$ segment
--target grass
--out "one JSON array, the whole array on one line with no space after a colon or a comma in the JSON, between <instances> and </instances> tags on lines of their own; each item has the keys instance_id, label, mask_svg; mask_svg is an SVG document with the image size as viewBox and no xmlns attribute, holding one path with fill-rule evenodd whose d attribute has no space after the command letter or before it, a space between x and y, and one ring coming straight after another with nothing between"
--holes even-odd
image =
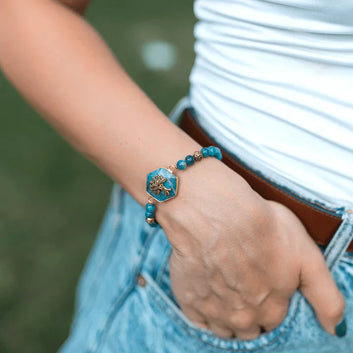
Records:
<instances>
[{"instance_id":1,"label":"grass","mask_svg":"<svg viewBox=\"0 0 353 353\"><path fill-rule=\"evenodd\" d=\"M0 212L0 353L38 353L55 352L68 335L73 310L75 287L86 258L92 245L110 195L113 182L99 170L76 152L32 110L4 78L0 75L0 193L1 197ZM127 71L164 112L168 113L178 99L188 92L188 76L193 60L193 25L195 20L192 13L192 2L188 0L173 2L158 0L143 2L136 0L93 0L87 14L88 20L103 36ZM142 63L140 52L143 43L151 40L165 40L174 44L179 54L176 66L168 72L149 71Z\"/></svg>"}]
</instances>

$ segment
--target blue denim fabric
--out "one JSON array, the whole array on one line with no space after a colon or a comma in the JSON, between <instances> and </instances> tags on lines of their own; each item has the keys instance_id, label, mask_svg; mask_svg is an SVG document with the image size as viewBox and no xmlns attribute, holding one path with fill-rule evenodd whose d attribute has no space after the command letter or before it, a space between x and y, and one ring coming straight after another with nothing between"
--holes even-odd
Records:
<instances>
[{"instance_id":1,"label":"blue denim fabric","mask_svg":"<svg viewBox=\"0 0 353 353\"><path fill-rule=\"evenodd\" d=\"M61 349L60 353L186 353L204 352L208 353L245 352L298 353L348 353L353 351L353 255L345 251L353 237L353 214L348 211L344 205L330 206L331 211L340 215L343 221L329 245L323 251L328 265L336 281L346 300L347 335L343 338L333 337L324 332L317 320L310 305L298 290L292 297L287 316L277 328L250 341L241 341L237 339L221 339L207 330L196 327L183 314L175 301L170 288L168 260L171 252L171 247L162 228L150 228L145 222L144 209L126 192L119 185L115 185L110 203L96 242L81 278L78 288L75 317L70 336ZM171 115L171 119L175 121L185 104L182 100ZM295 196L315 205L321 200L309 200L300 195ZM146 279L145 283L137 280L140 274ZM271 176L261 175L270 179ZM279 185L286 189L286 185Z\"/></svg>"}]
</instances>

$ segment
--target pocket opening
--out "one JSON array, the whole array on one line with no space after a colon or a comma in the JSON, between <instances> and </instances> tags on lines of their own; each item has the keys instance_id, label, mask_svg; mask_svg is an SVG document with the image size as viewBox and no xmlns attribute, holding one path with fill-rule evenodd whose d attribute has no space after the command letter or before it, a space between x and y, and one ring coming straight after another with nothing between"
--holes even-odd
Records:
<instances>
[{"instance_id":1,"label":"pocket opening","mask_svg":"<svg viewBox=\"0 0 353 353\"><path fill-rule=\"evenodd\" d=\"M164 314L167 315L176 327L183 330L191 339L196 339L202 343L220 350L239 352L253 352L262 349L269 348L284 340L298 314L302 296L300 292L296 291L293 295L290 301L287 314L281 324L271 331L263 333L253 340L240 340L236 338L228 339L219 337L209 330L201 328L192 323L183 313L177 305L148 273L142 271L142 275L146 280L146 287L144 288L147 292L149 299L153 301Z\"/></svg>"}]
</instances>

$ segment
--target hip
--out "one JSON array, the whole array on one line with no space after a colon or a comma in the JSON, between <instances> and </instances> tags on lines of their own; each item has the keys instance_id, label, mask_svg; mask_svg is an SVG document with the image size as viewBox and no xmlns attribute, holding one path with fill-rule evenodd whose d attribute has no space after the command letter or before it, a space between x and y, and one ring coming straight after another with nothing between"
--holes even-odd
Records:
<instances>
[{"instance_id":1,"label":"hip","mask_svg":"<svg viewBox=\"0 0 353 353\"><path fill-rule=\"evenodd\" d=\"M228 352L321 353L350 352L353 341L351 329L353 325L353 255L345 250L353 238L353 214L349 213L345 205L337 205L342 221L329 244L322 248L328 265L346 301L347 335L339 339L325 333L318 322L311 307L299 291L295 292L291 299L287 315L281 324L273 330L265 333L253 340L223 339L215 335L210 331L196 327L183 313L175 300L171 289L169 273L169 259L171 252L171 246L162 228L151 228L144 222L144 209L126 192L120 186L116 185L96 242L83 273L78 287L75 318L70 337L62 348L61 353L86 352L108 353L118 352L185 353L202 352L215 353ZM179 104L170 116L175 122L181 110L185 108L184 102Z\"/></svg>"}]
</instances>

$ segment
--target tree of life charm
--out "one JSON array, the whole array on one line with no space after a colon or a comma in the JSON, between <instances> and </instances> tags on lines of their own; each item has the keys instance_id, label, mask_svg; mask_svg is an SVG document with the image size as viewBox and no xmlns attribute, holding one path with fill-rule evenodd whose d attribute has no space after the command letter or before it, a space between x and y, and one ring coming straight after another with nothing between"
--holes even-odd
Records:
<instances>
[{"instance_id":1,"label":"tree of life charm","mask_svg":"<svg viewBox=\"0 0 353 353\"><path fill-rule=\"evenodd\" d=\"M164 192L165 196L169 196L169 192L171 191L170 187L168 190L164 184L167 180L167 178L162 176L163 175L155 175L157 176L153 177L150 183L150 188L154 194L160 195L160 192Z\"/></svg>"},{"instance_id":2,"label":"tree of life charm","mask_svg":"<svg viewBox=\"0 0 353 353\"><path fill-rule=\"evenodd\" d=\"M178 177L165 168L160 168L152 172L147 175L147 181L146 190L149 195L158 202L162 202L170 199L176 196L178 189Z\"/></svg>"}]
</instances>

